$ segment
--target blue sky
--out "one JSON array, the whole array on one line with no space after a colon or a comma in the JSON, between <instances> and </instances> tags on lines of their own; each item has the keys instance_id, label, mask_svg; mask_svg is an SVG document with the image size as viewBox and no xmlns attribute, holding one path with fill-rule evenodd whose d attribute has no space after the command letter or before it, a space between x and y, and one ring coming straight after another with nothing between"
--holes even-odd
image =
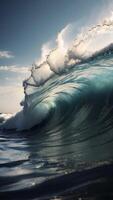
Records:
<instances>
[{"instance_id":1,"label":"blue sky","mask_svg":"<svg viewBox=\"0 0 113 200\"><path fill-rule=\"evenodd\" d=\"M72 23L77 23L78 21L82 21L82 25L87 24L88 21L93 22L100 14L104 10L111 4L112 0L50 0L0 0L0 91L0 112L13 112L20 108L18 107L16 102L15 107L12 99L13 106L8 106L11 92L13 96L10 97L17 102L23 97L22 92L23 92L21 89L21 96L20 93L20 89L18 89L21 85L22 80L28 75L25 68L27 66L31 66L34 60L40 57L42 45L49 41L54 40L59 31L63 29L67 24ZM19 68L24 71L19 71ZM12 98L16 96L19 98ZM17 87L17 91L15 88Z\"/></svg>"},{"instance_id":2,"label":"blue sky","mask_svg":"<svg viewBox=\"0 0 113 200\"><path fill-rule=\"evenodd\" d=\"M69 23L77 21L83 18L87 20L91 15L93 10L96 10L96 12L100 9L103 4L104 0L94 0L96 1L88 0L43 0L0 0L0 51L10 51L13 56L15 56L10 59L0 59L0 65L14 64L27 65L31 64L40 54L41 45L47 41L52 39L61 29Z\"/></svg>"}]
</instances>

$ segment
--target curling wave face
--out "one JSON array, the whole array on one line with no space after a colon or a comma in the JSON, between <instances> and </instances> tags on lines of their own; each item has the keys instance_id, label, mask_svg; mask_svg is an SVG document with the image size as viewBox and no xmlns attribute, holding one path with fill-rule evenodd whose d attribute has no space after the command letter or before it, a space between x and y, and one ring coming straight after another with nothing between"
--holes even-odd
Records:
<instances>
[{"instance_id":1,"label":"curling wave face","mask_svg":"<svg viewBox=\"0 0 113 200\"><path fill-rule=\"evenodd\" d=\"M11 118L6 121L3 126L8 129L15 129L22 130L31 128L34 126L38 125L42 122L48 118L48 122L56 124L63 120L68 119L73 115L77 121L77 112L84 107L86 111L90 106L94 106L96 102L100 105L103 105L105 108L111 102L113 86L113 59L111 55L107 57L96 61L96 60L84 64L80 64L75 68L71 69L69 73L61 75L55 75L44 84L43 86L39 87L28 85L25 92L26 92L25 101L23 102L24 106L24 109ZM99 103L99 99L103 94L103 98Z\"/></svg>"}]
</instances>

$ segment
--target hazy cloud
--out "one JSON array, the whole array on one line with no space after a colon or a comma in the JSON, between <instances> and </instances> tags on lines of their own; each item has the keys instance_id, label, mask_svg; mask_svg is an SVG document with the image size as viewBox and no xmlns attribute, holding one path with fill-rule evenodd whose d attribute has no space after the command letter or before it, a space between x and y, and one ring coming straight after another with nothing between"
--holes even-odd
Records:
<instances>
[{"instance_id":1,"label":"hazy cloud","mask_svg":"<svg viewBox=\"0 0 113 200\"><path fill-rule=\"evenodd\" d=\"M24 96L23 88L18 86L0 86L0 112L7 113L13 113L19 111L21 108L20 104L21 100L25 97Z\"/></svg>"},{"instance_id":2,"label":"hazy cloud","mask_svg":"<svg viewBox=\"0 0 113 200\"><path fill-rule=\"evenodd\" d=\"M26 66L21 66L13 65L9 66L11 65L7 66L0 66L0 71L7 71L19 73L28 73L30 69L30 67Z\"/></svg>"},{"instance_id":3,"label":"hazy cloud","mask_svg":"<svg viewBox=\"0 0 113 200\"><path fill-rule=\"evenodd\" d=\"M0 51L0 59L5 58L13 58L15 56L11 53L13 52L7 51Z\"/></svg>"}]
</instances>

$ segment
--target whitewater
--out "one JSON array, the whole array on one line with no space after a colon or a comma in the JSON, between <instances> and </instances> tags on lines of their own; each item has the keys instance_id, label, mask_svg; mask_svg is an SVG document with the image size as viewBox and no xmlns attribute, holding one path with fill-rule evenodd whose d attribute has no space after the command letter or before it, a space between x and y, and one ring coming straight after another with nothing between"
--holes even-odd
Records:
<instances>
[{"instance_id":1,"label":"whitewater","mask_svg":"<svg viewBox=\"0 0 113 200\"><path fill-rule=\"evenodd\" d=\"M4 199L15 199L15 194L17 199L53 199L57 198L64 199L78 199L83 197L89 199L104 199L104 196L107 196L107 200L113 197L113 151L112 153L113 145L113 16L102 20L98 23L82 30L75 35L74 39L68 40L64 39L67 33L70 29L70 25L66 26L58 35L56 41L57 47L47 49L40 59L35 62L32 67L30 77L23 82L25 97L20 103L22 107L21 111L11 116L0 114L0 140L1 144L0 151L1 155L0 164L0 197Z\"/></svg>"}]
</instances>

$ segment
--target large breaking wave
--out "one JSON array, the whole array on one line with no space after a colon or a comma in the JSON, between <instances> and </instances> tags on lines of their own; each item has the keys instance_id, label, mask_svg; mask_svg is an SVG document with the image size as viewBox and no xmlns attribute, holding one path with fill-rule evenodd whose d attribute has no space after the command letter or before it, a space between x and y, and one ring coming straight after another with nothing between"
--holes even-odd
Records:
<instances>
[{"instance_id":1,"label":"large breaking wave","mask_svg":"<svg viewBox=\"0 0 113 200\"><path fill-rule=\"evenodd\" d=\"M25 95L25 100L21 102L23 109L15 115L9 119L4 121L1 126L2 128L9 129L24 130L32 128L46 121L49 125L54 126L57 124L63 124L67 122L70 123L70 118L73 118L75 124L85 120L91 114L98 101L98 105L102 105L99 113L97 119L103 114L102 118L107 115L105 111L108 104L111 104L112 93L113 87L113 60L112 56L113 50L113 21L112 17L109 18L107 18L100 23L78 34L73 41L66 42L64 39L67 29L69 29L69 25L65 28L58 34L57 41L57 46L55 49L47 51L44 58L40 62L33 64L30 77L26 80L23 83Z\"/></svg>"},{"instance_id":2,"label":"large breaking wave","mask_svg":"<svg viewBox=\"0 0 113 200\"><path fill-rule=\"evenodd\" d=\"M59 33L57 39L57 48L52 50L44 47L41 59L34 64L32 68L30 77L23 82L25 98L21 103L23 109L13 116L2 114L0 116L0 121L2 130L0 130L0 183L0 199L27 199L35 199L46 200L59 198L63 200L80 199L113 199L113 18L107 18L100 23L78 34L74 40L65 40L66 33L71 29L69 25ZM22 132L20 130L28 130ZM8 129L15 129L10 131Z\"/></svg>"}]
</instances>

